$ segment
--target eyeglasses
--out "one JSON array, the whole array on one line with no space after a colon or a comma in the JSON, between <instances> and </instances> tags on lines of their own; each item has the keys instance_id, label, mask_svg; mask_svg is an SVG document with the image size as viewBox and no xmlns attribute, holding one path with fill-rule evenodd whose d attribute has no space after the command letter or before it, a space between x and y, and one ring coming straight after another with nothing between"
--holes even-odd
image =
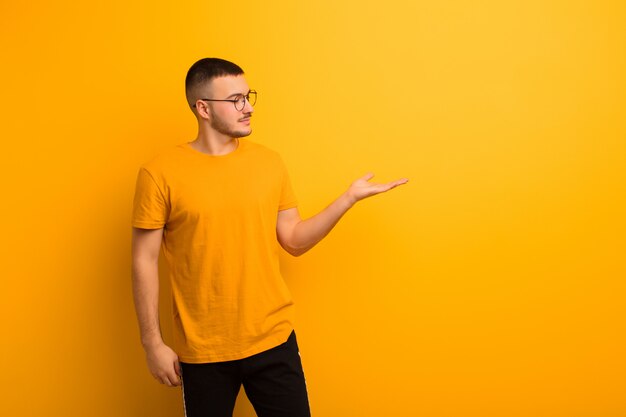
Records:
<instances>
[{"instance_id":1,"label":"eyeglasses","mask_svg":"<svg viewBox=\"0 0 626 417\"><path fill-rule=\"evenodd\" d=\"M233 99L198 99L204 101L213 101L232 102L234 105L237 111L241 111L244 109L246 100L252 106L254 106L256 102L257 96L257 92L254 90L250 90L247 94L243 95L239 95ZM195 103L192 107L196 107Z\"/></svg>"}]
</instances>

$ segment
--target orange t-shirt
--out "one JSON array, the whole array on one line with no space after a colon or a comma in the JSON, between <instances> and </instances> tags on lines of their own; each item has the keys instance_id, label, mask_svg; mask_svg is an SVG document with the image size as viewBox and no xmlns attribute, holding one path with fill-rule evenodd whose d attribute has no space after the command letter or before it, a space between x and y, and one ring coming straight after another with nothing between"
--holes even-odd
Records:
<instances>
[{"instance_id":1,"label":"orange t-shirt","mask_svg":"<svg viewBox=\"0 0 626 417\"><path fill-rule=\"evenodd\" d=\"M298 206L285 166L277 153L259 144L240 139L237 149L226 155L212 156L193 149L187 142L173 146L143 165L138 174L133 206L132 225L138 228L150 229L163 228L162 252L169 267L173 298L173 348L182 362L195 363L214 362L241 359L269 349L285 342L293 329L293 301L279 270L279 246L276 236L277 211Z\"/></svg>"}]
</instances>

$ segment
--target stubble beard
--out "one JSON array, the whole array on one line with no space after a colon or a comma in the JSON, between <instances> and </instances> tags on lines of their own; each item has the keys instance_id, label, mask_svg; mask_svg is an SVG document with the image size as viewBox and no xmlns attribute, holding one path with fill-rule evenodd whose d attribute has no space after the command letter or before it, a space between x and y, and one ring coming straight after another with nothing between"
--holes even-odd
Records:
<instances>
[{"instance_id":1,"label":"stubble beard","mask_svg":"<svg viewBox=\"0 0 626 417\"><path fill-rule=\"evenodd\" d=\"M233 129L226 123L221 119L214 114L216 113L211 112L211 127L215 130L224 135L228 136L232 138L239 138L248 136L252 133L251 129L245 131Z\"/></svg>"}]
</instances>

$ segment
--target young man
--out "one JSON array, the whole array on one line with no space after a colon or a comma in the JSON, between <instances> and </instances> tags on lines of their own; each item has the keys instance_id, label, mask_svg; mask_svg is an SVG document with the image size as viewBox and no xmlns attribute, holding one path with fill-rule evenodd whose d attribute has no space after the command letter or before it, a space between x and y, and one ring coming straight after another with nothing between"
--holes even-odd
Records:
<instances>
[{"instance_id":1,"label":"young man","mask_svg":"<svg viewBox=\"0 0 626 417\"><path fill-rule=\"evenodd\" d=\"M293 256L300 256L325 237L347 210L360 200L406 183L404 178L387 184L369 183L374 174L368 174L352 183L348 190L317 215L301 220L285 166L277 153L261 145L239 139L251 134L251 119L257 93L249 88L241 68L230 62L216 58L204 58L191 67L186 78L186 94L189 105L198 122L198 135L195 140L173 146L143 165L138 172L132 219L133 291L141 338L150 372L162 384L182 387L185 415L189 417L231 417L237 395L242 384L259 417L310 417L307 392L293 325L293 302L279 271L278 244ZM173 349L163 343L158 316L158 259L161 246L168 266L172 285L174 322Z\"/></svg>"}]
</instances>

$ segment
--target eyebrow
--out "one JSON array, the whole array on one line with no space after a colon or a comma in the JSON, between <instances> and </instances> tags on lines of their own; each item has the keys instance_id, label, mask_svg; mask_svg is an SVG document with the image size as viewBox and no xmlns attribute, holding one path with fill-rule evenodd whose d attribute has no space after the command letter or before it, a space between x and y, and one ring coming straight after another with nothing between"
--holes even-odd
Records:
<instances>
[{"instance_id":1,"label":"eyebrow","mask_svg":"<svg viewBox=\"0 0 626 417\"><path fill-rule=\"evenodd\" d=\"M234 93L228 96L227 98L230 98L236 96L244 96L250 92L252 90L249 90L248 93L242 94L244 93Z\"/></svg>"}]
</instances>

